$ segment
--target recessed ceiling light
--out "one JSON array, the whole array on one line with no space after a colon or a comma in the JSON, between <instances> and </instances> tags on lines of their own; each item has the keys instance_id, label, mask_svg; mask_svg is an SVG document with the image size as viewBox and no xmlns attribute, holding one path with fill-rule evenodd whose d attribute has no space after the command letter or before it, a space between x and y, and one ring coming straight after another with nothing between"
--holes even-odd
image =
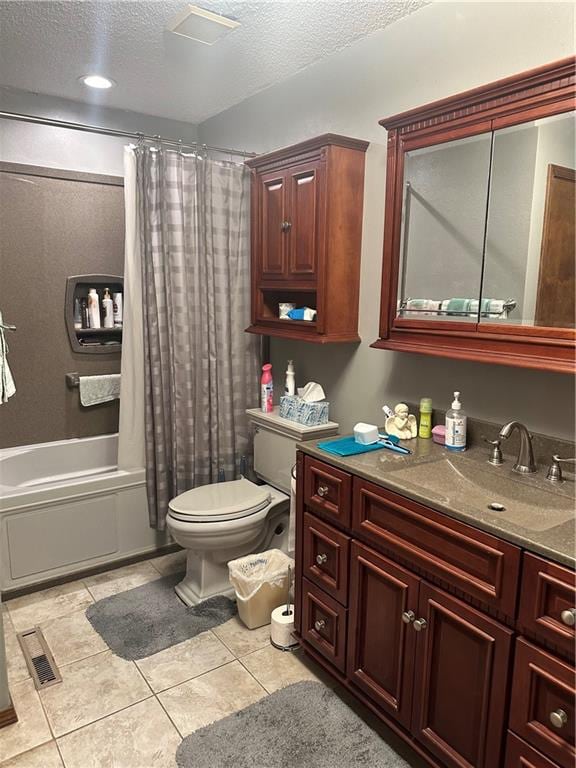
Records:
<instances>
[{"instance_id":1,"label":"recessed ceiling light","mask_svg":"<svg viewBox=\"0 0 576 768\"><path fill-rule=\"evenodd\" d=\"M167 26L167 30L173 33L211 46L222 37L240 26L240 22L207 10L194 5L187 5L185 9L170 21Z\"/></svg>"},{"instance_id":2,"label":"recessed ceiling light","mask_svg":"<svg viewBox=\"0 0 576 768\"><path fill-rule=\"evenodd\" d=\"M108 78L98 75L84 75L79 78L80 82L89 87L97 89L108 89L114 86L115 82Z\"/></svg>"}]
</instances>

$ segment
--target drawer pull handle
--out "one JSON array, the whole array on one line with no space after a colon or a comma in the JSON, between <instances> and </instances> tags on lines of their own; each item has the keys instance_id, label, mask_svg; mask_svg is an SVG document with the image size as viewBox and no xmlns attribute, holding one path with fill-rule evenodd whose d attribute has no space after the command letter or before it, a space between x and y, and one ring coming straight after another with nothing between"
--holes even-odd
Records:
<instances>
[{"instance_id":1,"label":"drawer pull handle","mask_svg":"<svg viewBox=\"0 0 576 768\"><path fill-rule=\"evenodd\" d=\"M324 497L328 494L329 490L328 486L326 485L319 485L317 489L317 493L320 497Z\"/></svg>"},{"instance_id":2,"label":"drawer pull handle","mask_svg":"<svg viewBox=\"0 0 576 768\"><path fill-rule=\"evenodd\" d=\"M561 709L559 709L550 713L549 719L551 723L555 728L559 729L566 725L568 721L568 717L565 711Z\"/></svg>"},{"instance_id":3,"label":"drawer pull handle","mask_svg":"<svg viewBox=\"0 0 576 768\"><path fill-rule=\"evenodd\" d=\"M314 627L317 632L321 632L326 626L326 622L322 619L323 620L316 620L314 624Z\"/></svg>"},{"instance_id":4,"label":"drawer pull handle","mask_svg":"<svg viewBox=\"0 0 576 768\"><path fill-rule=\"evenodd\" d=\"M409 624L415 621L416 617L415 613L413 611L409 610L402 613L402 621L407 624Z\"/></svg>"},{"instance_id":5,"label":"drawer pull handle","mask_svg":"<svg viewBox=\"0 0 576 768\"><path fill-rule=\"evenodd\" d=\"M423 618L421 618L414 621L413 624L415 631L419 632L423 630L427 627L427 621Z\"/></svg>"},{"instance_id":6,"label":"drawer pull handle","mask_svg":"<svg viewBox=\"0 0 576 768\"><path fill-rule=\"evenodd\" d=\"M315 559L318 566L320 566L326 563L328 559L327 555L324 553L320 553L322 554L317 554Z\"/></svg>"},{"instance_id":7,"label":"drawer pull handle","mask_svg":"<svg viewBox=\"0 0 576 768\"><path fill-rule=\"evenodd\" d=\"M561 611L561 619L563 623L567 626L573 627L576 623L576 609L571 609Z\"/></svg>"}]
</instances>

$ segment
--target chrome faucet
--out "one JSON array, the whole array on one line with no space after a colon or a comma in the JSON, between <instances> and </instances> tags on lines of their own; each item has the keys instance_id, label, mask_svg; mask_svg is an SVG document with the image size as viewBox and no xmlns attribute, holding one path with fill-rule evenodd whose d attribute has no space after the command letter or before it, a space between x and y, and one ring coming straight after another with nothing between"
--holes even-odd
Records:
<instances>
[{"instance_id":1,"label":"chrome faucet","mask_svg":"<svg viewBox=\"0 0 576 768\"><path fill-rule=\"evenodd\" d=\"M520 447L518 456L515 464L513 470L522 474L535 473L537 469L534 459L532 444L532 438L526 427L521 423L517 421L512 421L503 426L500 431L499 436L502 440L509 438L513 431L517 429L520 435Z\"/></svg>"}]
</instances>

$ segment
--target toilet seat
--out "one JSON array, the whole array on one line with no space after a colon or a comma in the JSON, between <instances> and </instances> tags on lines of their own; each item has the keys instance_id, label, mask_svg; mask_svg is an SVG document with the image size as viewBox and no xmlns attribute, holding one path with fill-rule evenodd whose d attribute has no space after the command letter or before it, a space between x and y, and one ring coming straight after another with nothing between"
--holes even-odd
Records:
<instances>
[{"instance_id":1,"label":"toilet seat","mask_svg":"<svg viewBox=\"0 0 576 768\"><path fill-rule=\"evenodd\" d=\"M212 523L243 519L261 511L270 504L271 496L267 487L261 487L243 478L239 480L211 484L192 489L181 494L170 501L169 506L169 516L182 522L197 523Z\"/></svg>"}]
</instances>

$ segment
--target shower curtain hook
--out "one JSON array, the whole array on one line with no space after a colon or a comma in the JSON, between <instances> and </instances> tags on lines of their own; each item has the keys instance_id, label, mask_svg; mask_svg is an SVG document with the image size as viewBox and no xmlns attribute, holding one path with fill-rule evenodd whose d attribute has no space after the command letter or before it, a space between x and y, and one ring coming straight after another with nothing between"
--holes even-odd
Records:
<instances>
[{"instance_id":1,"label":"shower curtain hook","mask_svg":"<svg viewBox=\"0 0 576 768\"><path fill-rule=\"evenodd\" d=\"M156 134L155 137L154 137L157 143L157 151L162 154L162 138L160 134Z\"/></svg>"},{"instance_id":2,"label":"shower curtain hook","mask_svg":"<svg viewBox=\"0 0 576 768\"><path fill-rule=\"evenodd\" d=\"M178 140L178 146L177 150L179 155L182 156L183 156L183 141L180 137Z\"/></svg>"},{"instance_id":3,"label":"shower curtain hook","mask_svg":"<svg viewBox=\"0 0 576 768\"><path fill-rule=\"evenodd\" d=\"M206 144L204 142L202 145L202 150L204 159L207 159L208 157L208 148Z\"/></svg>"},{"instance_id":4,"label":"shower curtain hook","mask_svg":"<svg viewBox=\"0 0 576 768\"><path fill-rule=\"evenodd\" d=\"M137 147L141 150L144 146L144 142L145 136L143 132L138 132L137 135Z\"/></svg>"}]
</instances>

